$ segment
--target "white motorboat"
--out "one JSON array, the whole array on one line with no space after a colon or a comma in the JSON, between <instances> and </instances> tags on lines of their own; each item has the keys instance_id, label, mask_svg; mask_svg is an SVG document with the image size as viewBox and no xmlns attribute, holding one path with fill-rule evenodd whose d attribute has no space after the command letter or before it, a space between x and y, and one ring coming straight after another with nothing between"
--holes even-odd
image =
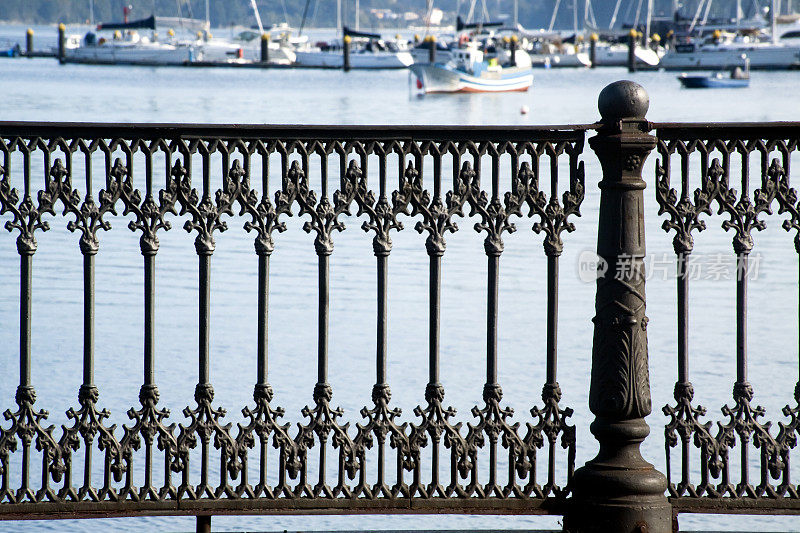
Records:
<instances>
[{"instance_id":1,"label":"white motorboat","mask_svg":"<svg viewBox=\"0 0 800 533\"><path fill-rule=\"evenodd\" d=\"M750 60L750 69L786 69L800 67L800 44L788 44L784 42L775 42L759 41L746 36L742 36L722 38L716 33L715 36L702 41L694 40L677 44L661 59L661 66L669 70L693 70L703 69L710 70L725 69L741 63L741 59L744 55Z\"/></svg>"}]
</instances>

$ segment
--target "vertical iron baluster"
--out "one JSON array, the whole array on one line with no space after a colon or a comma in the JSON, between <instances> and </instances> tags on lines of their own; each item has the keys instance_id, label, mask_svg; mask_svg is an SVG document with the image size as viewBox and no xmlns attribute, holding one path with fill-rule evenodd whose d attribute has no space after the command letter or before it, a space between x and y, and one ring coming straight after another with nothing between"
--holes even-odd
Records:
<instances>
[{"instance_id":1,"label":"vertical iron baluster","mask_svg":"<svg viewBox=\"0 0 800 533\"><path fill-rule=\"evenodd\" d=\"M173 434L175 424L165 425L164 421L169 415L169 410L157 408L159 393L155 381L155 258L160 246L157 233L161 229L168 231L172 226L164 218L167 213L175 214L176 187L185 170L178 160L171 168L170 149L165 149L165 188L159 193L157 205L152 188L152 178L146 183L144 199L133 183L133 162L131 150L123 143L127 159L126 166L118 159L111 165L111 154L117 144L116 140L106 151L107 190L117 192L125 208L123 214L133 213L136 218L127 225L132 232L141 231L139 243L143 261L143 309L144 317L143 382L139 392L140 409L131 408L128 412L129 418L134 421L132 425L123 427L124 436L118 443L110 438L106 446L106 480L100 492L101 497L161 500L170 497L177 498L177 492L171 482L171 471L177 468L177 442ZM159 448L164 451L164 485L157 492L152 485L152 447L157 436ZM142 437L145 442L145 485L137 492L133 487L133 453L140 448ZM109 477L112 473L118 482L125 473L125 487L118 493L111 487ZM151 151L145 147L146 154Z\"/></svg>"},{"instance_id":2,"label":"vertical iron baluster","mask_svg":"<svg viewBox=\"0 0 800 533\"><path fill-rule=\"evenodd\" d=\"M375 231L372 244L377 263L377 299L376 382L372 390L373 409L362 408L361 415L368 420L365 425L358 424L358 433L355 443L361 466L360 482L354 491L354 495L364 494L368 498L386 497L391 499L399 494L407 495L408 487L403 481L403 470L406 465L410 466L408 459L408 439L405 433L406 424L399 425L394 421L401 413L401 409L389 407L391 392L387 380L388 334L387 300L388 292L388 260L392 245L390 230L402 230L403 226L396 218L398 214L405 211L408 201L404 193L404 177L400 178L399 190L393 194L391 206L387 197L386 148L375 142L374 149L379 159L379 196L376 202L374 193L368 189L367 179L366 152L362 155L362 170L351 160L346 177L356 188L355 199L359 208L357 216L366 213L370 219L362 224L363 231ZM397 464L397 483L390 489L385 481L385 447L387 434L392 447L396 448ZM373 445L373 434L378 443L377 481L371 488L366 483L366 449ZM403 166L401 161L400 168L402 173Z\"/></svg>"},{"instance_id":3,"label":"vertical iron baluster","mask_svg":"<svg viewBox=\"0 0 800 533\"><path fill-rule=\"evenodd\" d=\"M238 160L228 169L229 153L227 147L217 139L199 144L203 163L203 197L199 198L197 191L192 188L190 175L185 175L177 186L178 200L181 205L181 214L190 213L192 219L185 222L184 228L187 232L196 231L195 246L198 257L199 304L198 309L198 383L195 389L196 408L185 407L183 414L190 419L190 423L180 428L179 445L184 479L178 490L179 496L186 494L193 498L207 497L215 500L223 495L230 497L237 495L229 483L228 475L235 476L239 468L236 451L236 443L230 435L231 424L222 425L221 419L226 415L225 409L212 407L214 392L210 379L210 291L211 257L215 249L214 232L227 230L227 225L221 218L223 214L233 215L232 206L239 194L244 172ZM223 186L215 195L215 201L211 200L210 185L210 156L216 149L222 153ZM201 441L201 451L200 484L193 488L188 484L190 450L196 446L198 436ZM220 482L215 491L209 481L209 462L211 439L213 435L214 446L220 450Z\"/></svg>"},{"instance_id":4,"label":"vertical iron baluster","mask_svg":"<svg viewBox=\"0 0 800 533\"><path fill-rule=\"evenodd\" d=\"M670 184L670 155L674 150L659 140L658 147L661 158L656 164L656 199L659 205L659 214L667 213L670 217L661 225L666 232L675 231L673 246L677 259L676 272L678 345L677 350L678 375L673 394L676 401L676 406L666 405L661 410L671 419L665 428L665 447L667 458L667 469L668 491L673 496L689 495L694 496L713 489L709 486L707 458L711 455L716 456L716 442L710 433L711 422L701 423L698 419L705 414L705 408L692 405L694 390L689 378L689 346L688 339L689 317L688 293L689 289L688 266L693 248L692 231L702 231L706 228L705 222L699 219L701 214L711 214L711 205L718 191L717 185L720 175L715 168L708 169L707 151L701 151L701 187L694 191L693 199L690 198L689 167L689 152L684 143L678 143L677 148L680 158L680 196ZM701 481L695 490L690 479L690 449L693 435L701 449ZM670 449L678 444L678 438L681 444L681 479L677 486L671 481Z\"/></svg>"},{"instance_id":5,"label":"vertical iron baluster","mask_svg":"<svg viewBox=\"0 0 800 533\"><path fill-rule=\"evenodd\" d=\"M783 414L791 419L786 423L779 423L780 430L776 439L781 448L781 463L773 465L776 469L780 468L782 476L781 482L777 489L778 494L794 498L798 497L797 487L791 482L790 467L791 450L797 446L797 434L800 428L800 344L798 350L798 379L795 385L794 392L795 407L788 404L782 409ZM797 266L798 278L797 308L798 312L798 332L800 332L800 207L796 190L791 187L790 180L790 169L791 155L795 148L782 143L780 146L783 157L783 171L779 179L777 196L779 208L778 213L789 213L789 218L785 219L782 226L787 231L794 231L794 245L798 258Z\"/></svg>"},{"instance_id":6,"label":"vertical iron baluster","mask_svg":"<svg viewBox=\"0 0 800 533\"><path fill-rule=\"evenodd\" d=\"M557 379L557 330L558 314L559 258L563 250L562 232L573 232L576 226L568 220L570 216L580 216L580 206L584 198L584 174L583 163L578 161L582 148L582 141L574 146L545 144L535 151L531 150L534 164L532 168L525 161L519 170L515 188L525 199L530 209L530 216L536 216L540 219L531 227L535 233L544 233L543 247L547 258L547 312L546 335L546 377L541 396L544 404L542 408L537 407L531 408L531 414L538 419L537 424L528 424L528 433L524 439L528 461L519 465L520 471L532 464L532 471L523 492L539 497L544 497L552 493L557 495L566 493L568 487L560 488L556 482L556 443L560 435L561 446L568 450L566 479L568 486L571 481L575 457L575 428L566 422L572 414L572 408L560 408L561 392ZM558 156L567 149L569 157L570 186L559 202ZM543 488L539 486L536 479L536 450L544 445L544 437L548 444L548 458L547 481ZM546 153L550 159L550 200L539 188L540 156Z\"/></svg>"},{"instance_id":7,"label":"vertical iron baluster","mask_svg":"<svg viewBox=\"0 0 800 533\"><path fill-rule=\"evenodd\" d=\"M31 382L31 324L32 260L37 248L35 234L36 230L47 231L50 225L41 219L44 213L55 214L53 207L58 195L58 184L50 178L50 169L45 169L45 188L37 194L38 206L34 206L31 191L31 152L35 150L40 141L34 137L27 145L20 139L13 139L8 148L21 150L23 158L23 196L21 201L16 190L10 185L10 155L6 151L3 176L0 180L0 213L11 212L13 219L6 222L5 227L10 232L15 230L19 232L16 242L20 260L20 334L19 345L20 377L15 399L19 407L17 412L6 411L5 418L11 422L11 426L3 431L0 449L4 455L5 475L9 476L7 454L17 448L17 438L22 444L22 467L20 488L15 492L9 490L3 495L12 502L56 500L57 496L49 486L50 477L59 482L65 468L59 445L52 437L53 426L44 427L39 423L49 416L45 410L34 411L33 405L36 399L35 390ZM35 436L36 448L42 453L42 487L35 494L30 484L30 451ZM66 172L61 165L57 172Z\"/></svg>"},{"instance_id":8,"label":"vertical iron baluster","mask_svg":"<svg viewBox=\"0 0 800 533\"><path fill-rule=\"evenodd\" d=\"M737 314L736 318L737 332L736 338L737 378L733 388L734 407L724 406L721 412L730 419L727 424L720 424L716 439L722 464L722 479L716 490L723 495L756 497L765 492L774 494L772 487L762 479L762 483L754 488L749 481L749 447L751 439L762 452L762 463L778 461L778 444L769 432L769 423L762 424L758 419L766 414L762 407L750 405L755 393L747 378L747 286L749 255L753 246L752 230L764 230L765 222L758 217L763 213L771 213L771 204L777 193L779 180L782 170L775 159L767 169L767 152L762 150L761 185L754 193L752 201L749 186L749 150L742 142L735 142L736 146L742 157L742 190L739 195L729 184L730 154L723 151L723 165L715 158L709 172L720 176L717 200L720 212L731 216L721 224L725 230L734 229L733 246L736 257L737 275L736 286ZM729 450L736 444L737 434L740 448L740 481L735 487L729 477Z\"/></svg>"},{"instance_id":9,"label":"vertical iron baluster","mask_svg":"<svg viewBox=\"0 0 800 533\"><path fill-rule=\"evenodd\" d=\"M308 188L307 172L308 168L308 153L303 154L303 172L293 164L297 189L297 198L301 215L307 214L311 217L302 228L308 233L315 231L314 247L318 256L318 354L317 368L318 380L314 388L313 398L315 403L315 408L304 407L301 414L309 418L309 423L301 426L295 440L302 465L300 482L295 488L295 495L307 495L313 497L334 497L341 493L348 498L352 494L344 481L344 473L352 480L358 468L353 442L347 433L348 424L340 425L336 420L344 414L340 408L331 408L332 389L327 381L328 349L329 279L329 260L333 250L332 234L334 230L343 232L345 225L337 219L343 213L349 214L349 207L355 196L355 185L343 177L341 181L343 189L334 192L332 204L327 193L327 162L330 149L319 146L318 151L321 161L321 199L317 202L315 193ZM338 473L338 484L332 490L326 483L327 442L332 432L332 445L339 450ZM306 459L307 449L315 444L315 435L319 442L319 474L317 484L311 489L306 478ZM346 156L340 151L340 157Z\"/></svg>"},{"instance_id":10,"label":"vertical iron baluster","mask_svg":"<svg viewBox=\"0 0 800 533\"><path fill-rule=\"evenodd\" d=\"M58 497L78 500L88 498L97 502L108 493L92 488L91 476L93 443L99 433L100 448L106 450L105 466L107 473L111 456L117 449L113 429L104 426L104 420L110 416L108 409L96 410L99 392L94 383L94 323L95 257L99 249L98 229L109 230L112 226L102 218L108 212L115 214L114 206L119 198L120 190L117 181L100 191L100 206L95 204L92 193L91 156L96 144L88 148L81 140L80 144L85 156L85 176L86 194L84 200L73 186L69 171L59 172L60 159L56 160L56 165L51 174L64 208L64 214L70 213L76 217L67 224L69 231L80 231L79 246L83 256L84 330L83 361L83 382L79 389L78 397L80 408L76 411L71 407L67 412L67 417L75 421L72 427L64 427L60 444L67 466L64 484ZM84 477L83 484L77 494L71 485L71 450L78 450L82 440L84 444ZM69 153L67 169L72 168Z\"/></svg>"},{"instance_id":11,"label":"vertical iron baluster","mask_svg":"<svg viewBox=\"0 0 800 533\"><path fill-rule=\"evenodd\" d=\"M471 469L471 462L468 452L468 444L460 432L461 423L451 424L449 420L457 413L452 407L443 408L444 389L439 380L440 285L441 281L441 260L445 250L444 233L457 231L458 227L451 219L455 215L463 216L462 207L468 196L467 185L457 179L453 191L448 192L443 202L441 192L441 174L433 173L434 198L422 187L422 151L415 153L415 166L406 170L408 195L412 208L412 215L421 214L423 220L416 223L415 230L420 233L428 231L425 243L429 259L429 380L425 392L426 407L417 406L413 412L422 419L419 425L412 425L410 441L412 455L414 459L414 479L409 490L412 496L417 493L424 497L446 497L453 492L462 495L467 495L457 482L459 472L464 478ZM439 481L439 445L443 435L446 445L451 451L451 483L446 490ZM420 461L421 449L426 445L428 435L431 439L431 481L426 488L421 482Z\"/></svg>"}]
</instances>

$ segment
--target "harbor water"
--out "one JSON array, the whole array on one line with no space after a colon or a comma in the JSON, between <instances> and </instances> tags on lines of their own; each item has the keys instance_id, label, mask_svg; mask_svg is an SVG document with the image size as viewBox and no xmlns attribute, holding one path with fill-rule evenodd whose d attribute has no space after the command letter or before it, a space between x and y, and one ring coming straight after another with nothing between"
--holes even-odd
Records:
<instances>
[{"instance_id":1,"label":"harbor water","mask_svg":"<svg viewBox=\"0 0 800 533\"><path fill-rule=\"evenodd\" d=\"M598 119L597 96L604 86L621 78L637 81L650 92L650 121L800 121L800 72L756 72L747 90L682 90L673 72L628 72L623 69L536 70L532 89L525 93L417 96L407 70L381 72L63 65L52 59L1 59L0 64L0 120L148 123L515 125L591 123ZM66 230L66 217L55 217L50 232L37 234L39 246L33 264L33 382L37 391L37 407L50 411L49 424L66 424L65 408L76 405L82 350L82 262L75 235ZM781 408L791 402L798 371L797 258L790 235L772 215L765 231L756 234L753 254L760 259L749 288L750 380L767 420L782 421ZM137 236L126 229L127 218L109 217L114 229L100 236L101 248L96 260L96 376L101 406L107 407L118 425L128 420L124 413L137 401L142 369L142 271ZM270 281L270 383L294 428L303 406L312 402L316 355L316 260L312 237L301 231L302 220L292 217L287 233L277 236ZM500 262L499 374L505 404L516 408L515 420L530 421L528 409L539 404L545 364L546 259L528 218L516 221L518 232L505 237L506 249ZM334 236L336 248L331 259L330 376L334 405L345 409L344 420L361 421L358 411L370 401L375 354L375 266L370 237L359 229L361 221L350 216L347 231ZM241 421L240 408L250 404L255 371L257 265L251 238L235 219L217 240L212 273L211 375L217 404L228 409L227 421ZM468 410L481 403L485 358L486 265L481 236L471 229L474 221L459 220L459 231L449 236L443 264L441 371L446 403L459 409L458 420L472 421ZM566 235L561 265L559 340L559 380L563 393L562 405L572 407L578 435L577 465L593 457L598 447L587 429L593 417L587 408L595 285L580 276L581 258L595 247L600 167L588 146L582 158L586 165L586 199L574 233ZM196 379L197 323L197 265L192 236L181 230L183 219L172 217L173 230L162 233L157 263L156 373L162 404L172 410L171 421L182 422L180 411L192 398ZM402 421L414 422L413 408L422 402L427 374L427 260L423 238L410 225L392 237L395 245L389 263L389 375L393 404L403 409ZM646 458L665 471L662 405L671 403L676 371L676 300L671 236L662 231L654 196L655 152L645 165L648 256L653 271L647 285L653 414L647 418L652 434L643 448ZM708 408L707 420L724 421L720 408L730 403L735 373L735 279L713 274L691 282L690 348L696 402ZM213 517L214 531L429 529L558 529L560 517L424 516ZM19 262L12 234L0 235L0 409L13 408L17 373ZM193 518L151 517L55 522L0 522L0 531L192 531ZM681 530L800 531L800 517L680 515ZM707 263L732 264L731 238L716 215L696 238L695 252ZM23 26L0 26L0 38L24 37ZM56 30L38 27L37 35Z\"/></svg>"}]
</instances>

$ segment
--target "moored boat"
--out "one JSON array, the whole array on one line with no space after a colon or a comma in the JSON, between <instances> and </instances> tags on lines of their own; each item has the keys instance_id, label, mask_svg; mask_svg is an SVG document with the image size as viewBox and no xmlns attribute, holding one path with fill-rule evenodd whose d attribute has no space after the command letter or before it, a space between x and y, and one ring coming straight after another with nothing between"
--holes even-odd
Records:
<instances>
[{"instance_id":1,"label":"moored boat","mask_svg":"<svg viewBox=\"0 0 800 533\"><path fill-rule=\"evenodd\" d=\"M685 75L678 76L678 79L685 88L744 88L749 86L749 78L741 78L727 77L720 73L707 76L699 75Z\"/></svg>"},{"instance_id":2,"label":"moored boat","mask_svg":"<svg viewBox=\"0 0 800 533\"><path fill-rule=\"evenodd\" d=\"M750 67L754 69L782 69L797 68L800 64L800 45L787 44L783 42L767 42L744 36L720 36L718 32L715 36L703 41L695 40L678 44L661 59L661 66L668 70L707 70L726 69L733 65L740 63L742 55L746 55L750 61Z\"/></svg>"},{"instance_id":3,"label":"moored boat","mask_svg":"<svg viewBox=\"0 0 800 533\"><path fill-rule=\"evenodd\" d=\"M408 48L408 41L394 40L383 40L380 35L353 31L344 26L344 35L352 39L349 55L350 69L398 69L405 68L413 63L414 59ZM341 41L335 43L301 47L295 50L295 66L304 67L329 68L344 68L344 54L343 45Z\"/></svg>"},{"instance_id":4,"label":"moored boat","mask_svg":"<svg viewBox=\"0 0 800 533\"><path fill-rule=\"evenodd\" d=\"M409 67L417 77L419 89L426 93L447 92L486 92L527 91L534 81L530 58L524 50L516 50L514 56L515 61L499 65L497 58L486 59L475 43L468 43L467 47L451 51L451 59L446 63L424 64L414 64Z\"/></svg>"}]
</instances>

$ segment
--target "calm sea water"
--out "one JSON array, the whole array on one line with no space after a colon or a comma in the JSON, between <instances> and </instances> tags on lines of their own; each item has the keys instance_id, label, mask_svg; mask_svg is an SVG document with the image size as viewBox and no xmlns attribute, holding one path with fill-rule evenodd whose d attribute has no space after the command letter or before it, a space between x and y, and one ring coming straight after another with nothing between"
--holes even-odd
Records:
<instances>
[{"instance_id":1,"label":"calm sea water","mask_svg":"<svg viewBox=\"0 0 800 533\"><path fill-rule=\"evenodd\" d=\"M406 71L368 72L60 66L53 59L0 61L0 120L300 124L454 124L499 125L588 123L597 120L596 97L604 85L619 79L633 79L646 87L651 97L650 121L745 121L800 120L800 72L756 72L749 90L689 91L680 89L673 72L628 73L622 69L536 71L533 89L522 94L415 96ZM76 241L59 216L50 232L40 235L34 266L33 380L38 392L37 406L51 411L51 424L67 423L62 410L74 404L81 371L81 260ZM750 379L769 420L782 420L779 409L789 401L797 378L797 255L775 216L755 239L760 265L750 291ZM97 259L97 378L102 400L119 424L136 400L141 375L142 277L138 240L121 218L112 219L114 230L101 236L101 252ZM270 380L289 421L297 422L301 407L310 402L315 375L316 265L312 241L294 218L287 233L280 236L272 262L270 305ZM520 220L517 233L508 237L501 265L500 378L507 404L516 407L519 420L527 421L524 406L537 403L544 378L545 258L527 220ZM351 218L346 232L335 236L336 248L332 261L330 372L335 404L344 408L350 421L369 397L374 370L374 262L369 238ZM255 370L256 264L250 237L232 222L230 231L218 237L212 276L212 376L218 404L228 408L230 420L237 421L240 407L249 404ZM443 272L442 321L442 378L449 402L465 421L472 405L479 404L484 371L485 264L480 236L463 220L460 231L449 237ZM594 284L581 281L577 274L580 253L595 248L599 171L595 157L586 151L587 195L577 232L567 236L562 264L559 373L564 405L574 407L579 443L577 463L582 464L596 453L587 404ZM173 418L192 396L196 372L196 262L191 238L174 222L175 229L162 234L157 277L157 373L163 404L172 408ZM409 228L393 237L395 247L390 260L390 345L389 380L405 421L422 399L427 370L427 262L422 237ZM735 375L735 281L710 279L692 282L691 366L697 402L709 408L709 420L722 420L719 408L728 402ZM214 530L478 528L558 528L558 519L549 517L214 517ZM653 434L643 447L646 457L664 471L662 405L672 402L676 347L674 280L655 276L647 284L653 414L648 418ZM0 236L0 345L7 347L0 354L0 407L12 407L17 373L18 260L12 235ZM0 530L191 530L193 518L147 518L52 522L0 523ZM800 519L788 517L721 517L681 516L681 529L800 530ZM671 259L671 238L661 230L652 190L655 155L645 166L648 250L657 261ZM712 263L718 254L730 260L730 236L721 229L719 216L696 239L696 250ZM25 27L0 25L0 38L23 39ZM36 28L37 38L53 40L54 28Z\"/></svg>"}]
</instances>

